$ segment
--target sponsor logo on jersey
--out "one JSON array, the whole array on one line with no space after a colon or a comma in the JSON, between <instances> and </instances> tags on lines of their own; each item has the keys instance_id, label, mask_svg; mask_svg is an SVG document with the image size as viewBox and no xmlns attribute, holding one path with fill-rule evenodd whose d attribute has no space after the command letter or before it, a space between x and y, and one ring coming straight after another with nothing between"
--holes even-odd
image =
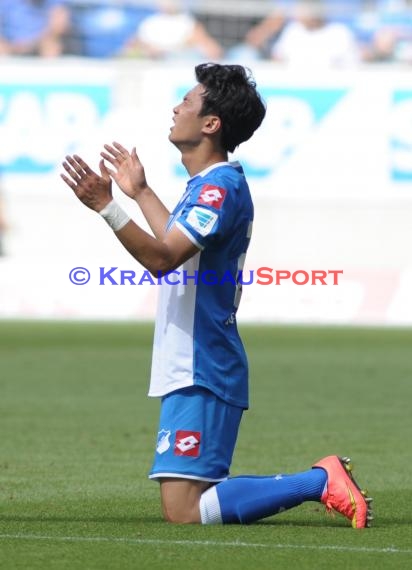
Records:
<instances>
[{"instance_id":1,"label":"sponsor logo on jersey","mask_svg":"<svg viewBox=\"0 0 412 570\"><path fill-rule=\"evenodd\" d=\"M226 194L226 190L217 186L206 184L202 187L200 194L198 198L197 203L204 204L212 207L216 209L220 209L224 201Z\"/></svg>"},{"instance_id":2,"label":"sponsor logo on jersey","mask_svg":"<svg viewBox=\"0 0 412 570\"><path fill-rule=\"evenodd\" d=\"M208 235L212 230L218 218L218 214L202 207L194 206L190 211L186 219L187 223L195 229L200 235L204 237Z\"/></svg>"},{"instance_id":3,"label":"sponsor logo on jersey","mask_svg":"<svg viewBox=\"0 0 412 570\"><path fill-rule=\"evenodd\" d=\"M200 454L201 432L179 430L176 432L176 436L174 448L174 454L178 456L185 456L198 457Z\"/></svg>"},{"instance_id":4,"label":"sponsor logo on jersey","mask_svg":"<svg viewBox=\"0 0 412 570\"><path fill-rule=\"evenodd\" d=\"M157 445L156 450L158 454L162 454L166 452L170 447L171 445L169 439L172 431L163 429L158 432L158 434Z\"/></svg>"}]
</instances>

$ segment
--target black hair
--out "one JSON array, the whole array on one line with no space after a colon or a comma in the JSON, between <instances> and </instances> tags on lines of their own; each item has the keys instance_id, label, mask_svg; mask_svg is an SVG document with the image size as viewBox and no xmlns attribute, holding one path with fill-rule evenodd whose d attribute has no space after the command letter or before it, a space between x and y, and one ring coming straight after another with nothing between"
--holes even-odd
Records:
<instances>
[{"instance_id":1,"label":"black hair","mask_svg":"<svg viewBox=\"0 0 412 570\"><path fill-rule=\"evenodd\" d=\"M221 144L225 151L233 152L238 145L249 139L262 122L266 112L266 107L264 103L256 89L256 84L249 69L239 65L224 65L212 63L206 63L195 66L196 80L205 87L201 116L212 114L217 115L221 120L222 125L221 138Z\"/></svg>"}]
</instances>

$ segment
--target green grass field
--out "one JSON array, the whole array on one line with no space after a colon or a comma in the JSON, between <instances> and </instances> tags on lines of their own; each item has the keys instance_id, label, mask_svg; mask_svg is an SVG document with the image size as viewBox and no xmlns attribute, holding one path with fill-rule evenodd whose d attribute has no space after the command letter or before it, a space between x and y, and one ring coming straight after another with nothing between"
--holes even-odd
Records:
<instances>
[{"instance_id":1,"label":"green grass field","mask_svg":"<svg viewBox=\"0 0 412 570\"><path fill-rule=\"evenodd\" d=\"M62 569L68 570L217 569L378 569L412 568L412 402L412 330L242 327L243 336L249 356L251 371L251 410L245 415L231 474L290 472L305 469L322 456L334 453L353 457L357 478L376 500L374 528L354 531L343 517L327 517L321 504L311 503L253 525L214 527L169 525L161 521L157 484L147 480L157 432L158 401L146 398L151 352L152 326L135 324L21 323L4 321L0 323L0 566L1 570Z\"/></svg>"}]
</instances>

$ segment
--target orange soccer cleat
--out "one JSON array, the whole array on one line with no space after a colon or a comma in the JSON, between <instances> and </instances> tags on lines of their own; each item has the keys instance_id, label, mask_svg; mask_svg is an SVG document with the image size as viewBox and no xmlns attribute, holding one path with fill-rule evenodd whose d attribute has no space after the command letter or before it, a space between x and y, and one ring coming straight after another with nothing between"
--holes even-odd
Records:
<instances>
[{"instance_id":1,"label":"orange soccer cleat","mask_svg":"<svg viewBox=\"0 0 412 570\"><path fill-rule=\"evenodd\" d=\"M321 502L325 504L328 512L334 510L348 518L351 522L353 528L360 528L369 527L373 519L371 506L372 498L367 497L367 492L359 488L352 475L352 466L349 458L345 457L341 458L335 455L326 457L316 463L313 468L323 468L326 472L328 477L327 484L321 498Z\"/></svg>"}]
</instances>

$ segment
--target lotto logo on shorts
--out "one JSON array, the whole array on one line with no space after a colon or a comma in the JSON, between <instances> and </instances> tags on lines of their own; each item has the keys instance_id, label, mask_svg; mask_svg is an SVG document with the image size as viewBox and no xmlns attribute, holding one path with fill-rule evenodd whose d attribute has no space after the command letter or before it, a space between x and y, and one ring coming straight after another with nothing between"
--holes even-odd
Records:
<instances>
[{"instance_id":1,"label":"lotto logo on shorts","mask_svg":"<svg viewBox=\"0 0 412 570\"><path fill-rule=\"evenodd\" d=\"M176 432L176 436L174 448L174 454L178 456L185 456L198 457L200 454L200 450L201 434L202 433L198 432L180 430Z\"/></svg>"},{"instance_id":2,"label":"lotto logo on shorts","mask_svg":"<svg viewBox=\"0 0 412 570\"><path fill-rule=\"evenodd\" d=\"M204 204L212 207L216 209L220 209L222 205L226 195L226 190L217 186L205 184L202 189L198 198L197 203Z\"/></svg>"}]
</instances>

